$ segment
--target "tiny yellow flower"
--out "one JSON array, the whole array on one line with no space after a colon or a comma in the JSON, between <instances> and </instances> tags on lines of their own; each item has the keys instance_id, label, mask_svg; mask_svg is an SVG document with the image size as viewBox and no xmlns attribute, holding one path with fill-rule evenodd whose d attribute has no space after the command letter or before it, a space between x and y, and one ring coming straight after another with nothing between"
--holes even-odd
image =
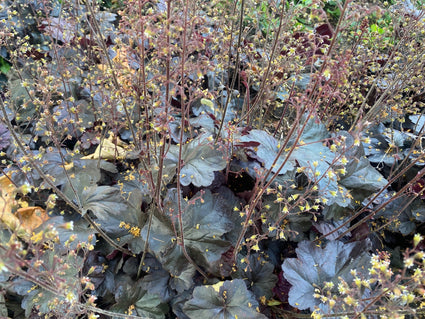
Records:
<instances>
[{"instance_id":1,"label":"tiny yellow flower","mask_svg":"<svg viewBox=\"0 0 425 319\"><path fill-rule=\"evenodd\" d=\"M253 246L252 247L253 250L257 251L261 250L260 249L258 245L258 243Z\"/></svg>"},{"instance_id":2,"label":"tiny yellow flower","mask_svg":"<svg viewBox=\"0 0 425 319\"><path fill-rule=\"evenodd\" d=\"M419 234L415 234L413 239L414 241L414 247L416 247L423 239L423 237Z\"/></svg>"}]
</instances>

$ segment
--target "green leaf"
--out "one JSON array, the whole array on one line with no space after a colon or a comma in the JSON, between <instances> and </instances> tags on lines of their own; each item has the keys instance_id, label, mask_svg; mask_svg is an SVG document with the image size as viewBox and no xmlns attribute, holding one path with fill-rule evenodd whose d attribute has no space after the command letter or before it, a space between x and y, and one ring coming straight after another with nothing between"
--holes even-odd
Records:
<instances>
[{"instance_id":1,"label":"green leaf","mask_svg":"<svg viewBox=\"0 0 425 319\"><path fill-rule=\"evenodd\" d=\"M50 177L55 186L62 186L62 192L69 198L75 201L76 199L76 194L80 197L86 187L95 185L101 178L101 168L110 171L114 168L116 169L113 165L103 160L99 162L98 160L69 158L69 155L63 150L61 155L58 151L45 153L41 160L37 161L43 173ZM35 170L33 173L34 178L39 179L41 178ZM47 188L51 187L43 181L42 185Z\"/></svg>"},{"instance_id":2,"label":"green leaf","mask_svg":"<svg viewBox=\"0 0 425 319\"><path fill-rule=\"evenodd\" d=\"M3 284L7 283L11 274L7 268L6 267L6 261L4 257L3 256L4 252L0 257L1 257L0 262L0 289L4 288L3 287ZM0 243L6 243L10 241L11 236L11 232L8 230L3 228L3 224L0 228Z\"/></svg>"},{"instance_id":3,"label":"green leaf","mask_svg":"<svg viewBox=\"0 0 425 319\"><path fill-rule=\"evenodd\" d=\"M153 214L151 223L150 228L150 232L148 241L149 243L149 250L159 259L167 257L167 253L169 253L174 247L176 239L175 234L173 230L173 225L169 217L163 215L152 207L149 213ZM142 230L141 235L142 239L146 241L149 226L147 223Z\"/></svg>"},{"instance_id":4,"label":"green leaf","mask_svg":"<svg viewBox=\"0 0 425 319\"><path fill-rule=\"evenodd\" d=\"M320 141L325 139L329 137L329 133L325 125L318 120L317 118L313 117L307 118L307 115L304 115L301 121L303 123L307 122L303 131L301 135L301 140L306 143L308 143Z\"/></svg>"},{"instance_id":5,"label":"green leaf","mask_svg":"<svg viewBox=\"0 0 425 319\"><path fill-rule=\"evenodd\" d=\"M307 144L296 148L291 156L298 162L301 167L306 167L304 173L308 176L309 180L314 182L317 184L319 196L327 205L337 204L344 207L349 205L350 201L345 188L337 184L337 176L333 169L334 165L333 162L336 156L336 155L329 150L326 146L316 142L317 143ZM317 166L313 166L315 162Z\"/></svg>"},{"instance_id":6,"label":"green leaf","mask_svg":"<svg viewBox=\"0 0 425 319\"><path fill-rule=\"evenodd\" d=\"M137 170L133 171L129 171L125 172L119 174L117 178L120 182L120 189L122 193L125 198L132 197L132 199L136 205L142 202L142 201L147 202L151 202L151 196L150 198L151 191L148 184L146 176L141 175Z\"/></svg>"},{"instance_id":7,"label":"green leaf","mask_svg":"<svg viewBox=\"0 0 425 319\"><path fill-rule=\"evenodd\" d=\"M37 111L37 107L31 102L31 98L28 91L34 88L34 80L26 74L23 79L19 78L13 70L8 73L9 80L8 87L10 91L10 99L11 103L10 105L17 121L18 122L25 121L32 118ZM23 87L23 83L28 83L28 88ZM27 106L24 109L23 105Z\"/></svg>"},{"instance_id":8,"label":"green leaf","mask_svg":"<svg viewBox=\"0 0 425 319\"><path fill-rule=\"evenodd\" d=\"M181 158L183 162L183 166L181 170L180 180L181 184L186 186L191 183L197 187L208 186L214 181L214 172L219 171L225 168L226 162L223 157L223 153L213 146L209 139L212 137L208 134L202 134L183 146L182 151ZM167 175L174 176L177 167L179 155L179 146L171 145L164 162L164 169Z\"/></svg>"},{"instance_id":9,"label":"green leaf","mask_svg":"<svg viewBox=\"0 0 425 319\"><path fill-rule=\"evenodd\" d=\"M9 147L11 139L11 135L7 127L2 123L0 123L0 150L5 149L8 147Z\"/></svg>"},{"instance_id":10,"label":"green leaf","mask_svg":"<svg viewBox=\"0 0 425 319\"><path fill-rule=\"evenodd\" d=\"M232 231L225 234L224 237L225 239L235 245L237 241L239 235L242 230L243 226L244 218L239 213L234 211L234 207L240 208L241 204L241 198L236 196L230 189L224 186L220 186L216 191L216 194L213 196L217 196L221 202L223 206L223 210L230 221L232 223L233 227Z\"/></svg>"},{"instance_id":11,"label":"green leaf","mask_svg":"<svg viewBox=\"0 0 425 319\"><path fill-rule=\"evenodd\" d=\"M0 57L0 72L4 74L7 74L11 68L11 65L2 57Z\"/></svg>"},{"instance_id":12,"label":"green leaf","mask_svg":"<svg viewBox=\"0 0 425 319\"><path fill-rule=\"evenodd\" d=\"M185 291L182 293L177 295L170 301L170 305L175 316L180 319L187 319L189 318L183 311L184 304L192 297L192 294L193 290L191 291Z\"/></svg>"},{"instance_id":13,"label":"green leaf","mask_svg":"<svg viewBox=\"0 0 425 319\"><path fill-rule=\"evenodd\" d=\"M206 129L206 131L213 132L215 128L214 120L209 116L207 114L203 113L196 117L192 118L189 119L190 124L194 127L202 127Z\"/></svg>"},{"instance_id":14,"label":"green leaf","mask_svg":"<svg viewBox=\"0 0 425 319\"><path fill-rule=\"evenodd\" d=\"M410 115L409 118L413 123L414 125L414 133L418 135L422 128L424 128L425 124L425 115L423 114L419 114L421 115Z\"/></svg>"},{"instance_id":15,"label":"green leaf","mask_svg":"<svg viewBox=\"0 0 425 319\"><path fill-rule=\"evenodd\" d=\"M170 287L179 293L182 293L183 291L188 290L193 287L194 283L193 279L195 275L196 271L195 267L191 264L186 264L186 265L179 275L173 276L170 280Z\"/></svg>"},{"instance_id":16,"label":"green leaf","mask_svg":"<svg viewBox=\"0 0 425 319\"><path fill-rule=\"evenodd\" d=\"M425 206L423 200L417 198L417 199L414 200L410 206L410 208L412 216L413 217L418 221L421 222L425 222Z\"/></svg>"},{"instance_id":17,"label":"green leaf","mask_svg":"<svg viewBox=\"0 0 425 319\"><path fill-rule=\"evenodd\" d=\"M350 272L351 269L363 269L367 270L369 261L368 250L364 242L358 242L345 244L339 241L331 241L323 249L319 247L313 242L304 241L299 243L296 250L297 258L289 258L284 261L282 268L285 278L290 282L292 286L289 292L289 301L290 305L301 310L310 309L312 312L316 306L323 307L319 299L314 299L315 287L322 287L324 282L334 282L336 287L340 277L348 281L352 279Z\"/></svg>"},{"instance_id":18,"label":"green leaf","mask_svg":"<svg viewBox=\"0 0 425 319\"><path fill-rule=\"evenodd\" d=\"M162 266L158 260L150 254L147 254L144 264L142 268L147 274L142 278L143 286L147 290L152 294L155 294L159 296L163 302L169 302L177 291L179 294L186 290L190 289L194 284L193 277L196 271L193 265L189 264L183 260L182 265L182 269L179 275L171 277L168 271L162 268Z\"/></svg>"},{"instance_id":19,"label":"green leaf","mask_svg":"<svg viewBox=\"0 0 425 319\"><path fill-rule=\"evenodd\" d=\"M336 204L333 204L328 206L324 206L322 213L323 217L324 216L325 220L339 220L344 218L344 217L353 213L353 209L352 205L350 205L346 207L342 207Z\"/></svg>"},{"instance_id":20,"label":"green leaf","mask_svg":"<svg viewBox=\"0 0 425 319\"><path fill-rule=\"evenodd\" d=\"M343 155L347 158L348 162L345 167L346 171L346 175L340 175L340 184L350 189L360 189L364 191L372 192L378 190L386 185L386 181L382 176L370 163L368 158L365 158L365 151L362 145L356 146L352 135L345 131L342 131L337 134L344 138L346 150Z\"/></svg>"},{"instance_id":21,"label":"green leaf","mask_svg":"<svg viewBox=\"0 0 425 319\"><path fill-rule=\"evenodd\" d=\"M338 155L332 152L327 146L323 145L325 139L330 137L325 125L318 121L314 117L302 121L308 121L302 134L300 140L305 144L296 148L291 155L298 163L302 167L306 167L304 173L308 176L309 180L317 183L319 196L326 205L331 205L336 203L340 206L345 207L349 205L350 201L347 190L337 183L337 175L333 169L338 163L336 159Z\"/></svg>"},{"instance_id":22,"label":"green leaf","mask_svg":"<svg viewBox=\"0 0 425 319\"><path fill-rule=\"evenodd\" d=\"M146 292L143 296L134 303L135 311L138 316L151 318L153 319L157 319L165 318L165 313L167 313L168 307L162 303L158 296L151 294Z\"/></svg>"},{"instance_id":23,"label":"green leaf","mask_svg":"<svg viewBox=\"0 0 425 319\"><path fill-rule=\"evenodd\" d=\"M344 166L338 164L336 168L345 168L345 174L339 174L339 178L338 185L354 191L351 192L352 200L348 205L344 206L346 209L333 205L326 206L323 212L327 220L332 218L337 219L347 215L353 207L353 203L357 202L361 202L372 193L385 186L387 182L383 177L369 162L365 155L363 145L355 145L354 137L346 131L339 131L336 137L345 140L345 146L342 150L342 154L349 162Z\"/></svg>"},{"instance_id":24,"label":"green leaf","mask_svg":"<svg viewBox=\"0 0 425 319\"><path fill-rule=\"evenodd\" d=\"M63 186L63 190L64 194L70 198L75 199L74 189L80 198L85 188L89 186L94 186L100 180L101 176L101 172L98 166L97 160L76 160L72 162L72 167L69 169L67 169L69 180L65 178L65 183ZM65 175L62 168L62 179ZM59 177L58 181L61 179Z\"/></svg>"},{"instance_id":25,"label":"green leaf","mask_svg":"<svg viewBox=\"0 0 425 319\"><path fill-rule=\"evenodd\" d=\"M69 134L75 138L79 138L82 134L80 130L90 128L95 120L94 112L89 106L88 102L84 100L80 100L73 102L64 102L60 105L53 108L53 112L55 113L56 119L54 123L54 129L64 133L64 135ZM78 123L79 130L76 131L73 123ZM43 132L38 131L38 135L42 136ZM75 111L70 112L71 109L75 109Z\"/></svg>"},{"instance_id":26,"label":"green leaf","mask_svg":"<svg viewBox=\"0 0 425 319\"><path fill-rule=\"evenodd\" d=\"M67 179L64 166L74 166L72 165L66 165L70 163L62 161L62 157L66 159L67 156L66 151L62 150L60 154L58 151L46 152L42 157L37 163L40 167L44 174L50 177L56 187L57 186L62 185L66 183ZM34 178L39 179L41 178L36 170L33 173ZM74 172L68 171L72 175ZM68 169L72 171L72 168ZM47 183L45 187L48 187Z\"/></svg>"},{"instance_id":27,"label":"green leaf","mask_svg":"<svg viewBox=\"0 0 425 319\"><path fill-rule=\"evenodd\" d=\"M263 319L268 318L258 312L258 304L252 292L248 291L243 280L239 279L234 279L236 280L220 282L214 285L208 285L194 288L193 298L186 302L183 308L184 313L191 319L207 318L212 319L232 319L236 318L253 319Z\"/></svg>"},{"instance_id":28,"label":"green leaf","mask_svg":"<svg viewBox=\"0 0 425 319\"><path fill-rule=\"evenodd\" d=\"M389 127L386 127L381 123L375 126L365 133L370 137L370 143L363 142L364 150L370 162L377 163L383 162L387 165L391 166L404 159L405 155L409 154L413 141L412 135Z\"/></svg>"}]
</instances>

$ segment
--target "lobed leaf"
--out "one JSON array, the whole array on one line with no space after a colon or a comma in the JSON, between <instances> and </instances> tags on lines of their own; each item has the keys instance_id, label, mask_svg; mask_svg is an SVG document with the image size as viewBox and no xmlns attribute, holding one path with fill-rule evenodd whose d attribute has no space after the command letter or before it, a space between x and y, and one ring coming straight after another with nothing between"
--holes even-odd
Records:
<instances>
[{"instance_id":1,"label":"lobed leaf","mask_svg":"<svg viewBox=\"0 0 425 319\"><path fill-rule=\"evenodd\" d=\"M248 291L243 280L239 279L235 279L231 281L218 282L216 285L209 285L197 287L194 290L192 299L186 302L183 308L183 312L191 319L207 318L216 319L231 319L235 318L256 319L264 319L268 317L258 312L258 304L252 292Z\"/></svg>"},{"instance_id":2,"label":"lobed leaf","mask_svg":"<svg viewBox=\"0 0 425 319\"><path fill-rule=\"evenodd\" d=\"M84 189L81 199L82 209L83 215L90 212L96 217L96 221L100 223L102 228L107 234L113 238L119 238L121 246L127 243L132 252L137 253L141 252L144 246L140 236L140 232L144 222L144 215L140 212L141 202L141 197L131 197L128 201L124 199L119 189L114 187L106 186L91 186ZM130 204L132 198L139 199L139 203Z\"/></svg>"},{"instance_id":3,"label":"lobed leaf","mask_svg":"<svg viewBox=\"0 0 425 319\"><path fill-rule=\"evenodd\" d=\"M255 253L250 255L247 262L244 263L243 264L239 258L238 263L237 271L233 274L232 273L232 278L238 278L243 279L251 290L259 300L262 297L269 299L273 296L272 290L278 280L277 276L273 274L274 270L274 265L267 261L259 254Z\"/></svg>"},{"instance_id":4,"label":"lobed leaf","mask_svg":"<svg viewBox=\"0 0 425 319\"><path fill-rule=\"evenodd\" d=\"M296 250L297 258L287 258L282 265L282 269L284 273L284 277L290 282L292 286L289 292L289 301L290 305L301 310L307 309L314 310L316 306L323 306L319 300L314 298L315 288L323 286L323 282L332 282L337 283L340 277L348 281L351 269L368 269L368 263L369 257L364 242L349 243L345 244L339 241L332 241L327 244L325 248L318 247L314 242L304 241L299 243Z\"/></svg>"},{"instance_id":5,"label":"lobed leaf","mask_svg":"<svg viewBox=\"0 0 425 319\"><path fill-rule=\"evenodd\" d=\"M202 196L202 201L198 200L194 203L182 202L182 217L185 246L192 258L201 265L211 269L220 259L222 254L230 247L230 243L222 238L223 235L230 231L233 227L224 210L224 206L220 197L212 194L208 189ZM175 217L167 217L153 212L149 241L149 248L162 263L167 270L171 271L173 275L181 275L186 271L187 263L180 245L178 245L175 236L174 229L178 229L178 225L173 226L172 221ZM177 198L175 190L171 190L164 204L166 209L170 212L176 214L178 210L177 205ZM145 225L141 233L141 237L146 240L148 225ZM195 198L200 195L196 193Z\"/></svg>"},{"instance_id":6,"label":"lobed leaf","mask_svg":"<svg viewBox=\"0 0 425 319\"><path fill-rule=\"evenodd\" d=\"M183 164L181 171L180 180L181 184L185 186L192 184L198 187L207 186L211 185L214 179L214 172L219 171L225 168L226 162L221 152L211 144L209 140L210 134L202 134L183 146L181 157ZM167 175L174 175L178 164L179 152L179 147L175 145L171 145L164 162L164 170Z\"/></svg>"}]
</instances>

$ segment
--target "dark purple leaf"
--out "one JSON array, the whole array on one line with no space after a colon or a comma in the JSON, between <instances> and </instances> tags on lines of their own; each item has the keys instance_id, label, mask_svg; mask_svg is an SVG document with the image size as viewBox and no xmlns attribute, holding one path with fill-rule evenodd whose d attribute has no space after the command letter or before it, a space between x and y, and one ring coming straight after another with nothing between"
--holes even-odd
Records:
<instances>
[{"instance_id":1,"label":"dark purple leaf","mask_svg":"<svg viewBox=\"0 0 425 319\"><path fill-rule=\"evenodd\" d=\"M7 148L10 144L10 133L6 126L4 124L0 123L0 150L3 149Z\"/></svg>"},{"instance_id":2,"label":"dark purple leaf","mask_svg":"<svg viewBox=\"0 0 425 319\"><path fill-rule=\"evenodd\" d=\"M278 281L276 285L273 289L273 291L275 295L275 297L283 303L288 303L288 297L289 291L292 285L284 278L283 273L284 272L280 272L278 275Z\"/></svg>"}]
</instances>

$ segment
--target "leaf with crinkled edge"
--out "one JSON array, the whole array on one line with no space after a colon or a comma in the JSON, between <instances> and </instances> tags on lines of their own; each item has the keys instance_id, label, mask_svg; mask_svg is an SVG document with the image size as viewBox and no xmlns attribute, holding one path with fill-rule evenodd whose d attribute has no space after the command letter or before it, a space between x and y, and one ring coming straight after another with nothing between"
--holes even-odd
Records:
<instances>
[{"instance_id":1,"label":"leaf with crinkled edge","mask_svg":"<svg viewBox=\"0 0 425 319\"><path fill-rule=\"evenodd\" d=\"M417 137L413 134L400 131L390 127L386 127L384 124L380 123L363 133L368 137L368 141L363 141L363 147L369 161L375 163L383 163L390 166L402 160L410 154L412 145L414 141Z\"/></svg>"},{"instance_id":2,"label":"leaf with crinkled edge","mask_svg":"<svg viewBox=\"0 0 425 319\"><path fill-rule=\"evenodd\" d=\"M252 142L252 141L260 143L258 147L256 147L256 153L259 158L262 163L263 161L265 169L272 169L273 172L277 172L278 168L283 164L285 160L285 156L279 157L275 165L272 167L274 161L279 151L279 142L274 137L270 135L266 132L261 130L251 130L248 135L244 135L240 137L239 141L242 142ZM288 171L293 169L295 162L291 157L285 164L279 172L279 174L284 174Z\"/></svg>"},{"instance_id":3,"label":"leaf with crinkled edge","mask_svg":"<svg viewBox=\"0 0 425 319\"><path fill-rule=\"evenodd\" d=\"M325 125L316 118L314 117L307 118L307 115L304 115L301 120L302 124L303 123L307 122L303 131L301 134L301 140L306 143L314 142L326 139L330 135Z\"/></svg>"},{"instance_id":4,"label":"leaf with crinkled edge","mask_svg":"<svg viewBox=\"0 0 425 319\"><path fill-rule=\"evenodd\" d=\"M3 256L1 256L0 263L0 283L4 283L9 280L9 277L13 274L6 268L7 262ZM0 242L3 243L8 243L12 236L12 234L9 230L5 228L1 228L0 231Z\"/></svg>"},{"instance_id":5,"label":"leaf with crinkled edge","mask_svg":"<svg viewBox=\"0 0 425 319\"><path fill-rule=\"evenodd\" d=\"M125 202L120 193L120 190L116 188L108 186L90 186L83 191L82 204L83 208L82 211L83 215L87 213L87 211L91 211L95 214L97 218L103 221L107 221L111 215L115 215L119 219L122 212L124 212L127 208Z\"/></svg>"},{"instance_id":6,"label":"leaf with crinkled edge","mask_svg":"<svg viewBox=\"0 0 425 319\"><path fill-rule=\"evenodd\" d=\"M51 218L34 231L37 233L49 225L51 225L58 229L58 237L61 244L64 245L67 241L67 247L71 249L76 249L82 242L89 243L89 242L94 243L96 242L95 231L86 220L72 216L54 216ZM69 241L71 236L75 237L73 241ZM89 237L94 236L94 237L90 242Z\"/></svg>"},{"instance_id":7,"label":"leaf with crinkled edge","mask_svg":"<svg viewBox=\"0 0 425 319\"><path fill-rule=\"evenodd\" d=\"M249 260L242 262L241 258L238 261L238 265L237 270L233 275L232 273L232 278L239 278L243 279L251 290L256 296L259 300L263 296L269 299L273 296L272 290L278 280L277 276L273 274L274 270L274 265L264 259L264 257L257 253L256 253L244 258Z\"/></svg>"},{"instance_id":8,"label":"leaf with crinkled edge","mask_svg":"<svg viewBox=\"0 0 425 319\"><path fill-rule=\"evenodd\" d=\"M326 308L326 306L320 302L320 299L314 298L315 288L322 287L324 282L331 282L338 283L340 277L347 281L352 280L351 269L355 269L361 272L368 268L369 258L368 252L368 247L365 247L365 242L358 242L345 244L339 241L332 241L327 244L325 248L318 247L314 242L304 241L299 243L296 250L297 258L287 258L282 265L282 269L284 273L284 277L290 282L292 286L289 292L289 301L290 305L301 310L309 309L313 311L315 307Z\"/></svg>"},{"instance_id":9,"label":"leaf with crinkled edge","mask_svg":"<svg viewBox=\"0 0 425 319\"><path fill-rule=\"evenodd\" d=\"M148 292L142 280L134 281L129 275L117 276L115 291L115 299L116 303L111 307L112 311L120 313L128 313L130 307L134 308L131 314L145 318L158 319L163 319L168 311L168 306L164 303L163 303L158 295ZM117 319L122 317L116 316Z\"/></svg>"},{"instance_id":10,"label":"leaf with crinkled edge","mask_svg":"<svg viewBox=\"0 0 425 319\"><path fill-rule=\"evenodd\" d=\"M394 199L386 205L385 210L378 211L376 216L384 220L393 222L388 224L388 230L395 232L399 232L405 236L414 233L417 227L417 223L419 222L423 223L425 220L425 207L422 200L417 198L406 207L406 203L407 203L412 199L408 196L404 195Z\"/></svg>"},{"instance_id":11,"label":"leaf with crinkled edge","mask_svg":"<svg viewBox=\"0 0 425 319\"><path fill-rule=\"evenodd\" d=\"M66 283L66 286L59 289L58 286L52 285L52 290L48 290L30 281L24 280L18 277L15 282L16 286L15 291L20 295L24 296L22 300L21 306L25 311L25 318L30 318L34 309L37 309L37 313L42 317L50 317L55 314L62 314L66 311L70 311L66 314L73 319L77 314L72 309L71 305L77 300L79 288L81 285L79 278L79 273L83 265L83 258L73 253L58 251L56 246L54 249L47 249L35 260L28 261L35 277L39 278L41 282L48 286L51 282L50 277L54 274L55 281ZM35 263L39 263L37 267Z\"/></svg>"},{"instance_id":12,"label":"leaf with crinkled edge","mask_svg":"<svg viewBox=\"0 0 425 319\"><path fill-rule=\"evenodd\" d=\"M350 199L347 195L348 193L346 188L338 184L337 180L337 176L332 167L336 156L336 154L331 152L329 149L320 142L316 142L311 144L307 144L296 148L291 155L291 158L296 159L299 165L306 168L304 172L312 182L314 180L317 184L319 195L323 202L327 205L331 205L335 203L343 207L349 206Z\"/></svg>"},{"instance_id":13,"label":"leaf with crinkled edge","mask_svg":"<svg viewBox=\"0 0 425 319\"><path fill-rule=\"evenodd\" d=\"M196 271L195 267L191 264L186 264L186 266L181 273L177 276L173 276L170 280L170 288L174 289L177 293L181 293L186 290L188 290L192 287L194 282L193 279L195 275Z\"/></svg>"},{"instance_id":14,"label":"leaf with crinkled edge","mask_svg":"<svg viewBox=\"0 0 425 319\"><path fill-rule=\"evenodd\" d=\"M145 288L152 294L159 296L163 302L167 302L171 299L172 293L172 289L169 284L170 276L169 272L163 269L158 270L148 271L150 272L141 279Z\"/></svg>"},{"instance_id":15,"label":"leaf with crinkled edge","mask_svg":"<svg viewBox=\"0 0 425 319\"><path fill-rule=\"evenodd\" d=\"M223 157L223 153L211 144L212 138L211 134L204 133L183 146L182 149L181 159L183 163L183 166L180 173L180 181L182 185L186 186L192 183L195 187L210 186L214 179L214 172L224 169L226 165L226 161ZM179 155L179 146L172 145L167 153L164 163L164 170L167 175L171 175L175 174L177 168Z\"/></svg>"},{"instance_id":16,"label":"leaf with crinkled edge","mask_svg":"<svg viewBox=\"0 0 425 319\"><path fill-rule=\"evenodd\" d=\"M307 239L306 234L312 227L312 214L308 212L301 212L299 207L295 206L287 212L290 213L285 217L284 228L287 239L296 242L300 242ZM280 203L276 202L276 195L264 195L263 209L266 218L263 224L263 232L269 232L271 237L279 235L276 226L282 223L282 217L285 214L281 212L285 206ZM288 192L288 196L295 194L299 195L301 192L290 189ZM273 230L268 229L273 226Z\"/></svg>"},{"instance_id":17,"label":"leaf with crinkled edge","mask_svg":"<svg viewBox=\"0 0 425 319\"><path fill-rule=\"evenodd\" d=\"M47 152L43 154L42 158L36 161L43 173L50 177L54 185L57 186L65 184L67 181L67 176L65 173L65 168L69 175L75 173L73 169L75 164L74 161L70 162L65 162L62 160L68 156L65 150L61 149L59 154L59 151ZM35 179L41 179L37 171L33 171L33 175ZM93 175L97 175L96 170L93 170ZM88 175L86 171L84 175ZM98 178L94 181L97 182Z\"/></svg>"},{"instance_id":18,"label":"leaf with crinkled edge","mask_svg":"<svg viewBox=\"0 0 425 319\"><path fill-rule=\"evenodd\" d=\"M343 176L340 181L340 184L348 188L353 189L360 189L369 191L373 192L378 190L386 186L387 180L372 166L367 158L363 157L357 162L357 167L351 175L347 176Z\"/></svg>"},{"instance_id":19,"label":"leaf with crinkled edge","mask_svg":"<svg viewBox=\"0 0 425 319\"><path fill-rule=\"evenodd\" d=\"M300 146L295 149L291 155L298 163L302 167L307 167L304 171L311 181L317 181L319 196L326 205L331 205L335 203L344 208L350 204L350 200L347 189L337 183L337 174L333 171L333 167L338 164L337 159L338 155L334 153L323 143L330 135L325 125L316 118L304 116L301 122L307 122L300 138Z\"/></svg>"},{"instance_id":20,"label":"leaf with crinkled edge","mask_svg":"<svg viewBox=\"0 0 425 319\"><path fill-rule=\"evenodd\" d=\"M220 258L222 253L226 251L231 244L220 237L234 228L225 211L224 204L221 197L214 195L207 189L202 196L202 201L198 200L194 203L184 205L183 224L185 243L189 249L199 253L204 257L210 265Z\"/></svg>"},{"instance_id":21,"label":"leaf with crinkled edge","mask_svg":"<svg viewBox=\"0 0 425 319\"><path fill-rule=\"evenodd\" d=\"M226 208L221 197L214 195L207 189L202 196L202 201L199 199L192 203L182 202L182 217L185 246L192 259L200 265L207 268L214 267L221 257L221 255L229 249L230 243L221 237L233 229L233 225L225 211ZM168 270L175 276L181 276L186 270L187 262L181 247L177 242L172 222L169 216L164 216L156 212L152 212L153 214L150 230L149 243L149 248L161 262L164 268ZM175 189L171 189L164 201L164 208L167 214L177 214L178 210L177 203L177 194ZM145 225L141 233L141 237L146 240L148 225ZM186 276L179 278L184 281ZM196 198L201 194L199 193L194 196Z\"/></svg>"},{"instance_id":22,"label":"leaf with crinkled edge","mask_svg":"<svg viewBox=\"0 0 425 319\"><path fill-rule=\"evenodd\" d=\"M421 115L410 115L409 118L413 123L414 125L414 133L418 135L425 126L425 115L423 114L419 114Z\"/></svg>"},{"instance_id":23,"label":"leaf with crinkled edge","mask_svg":"<svg viewBox=\"0 0 425 319\"><path fill-rule=\"evenodd\" d=\"M333 153L327 146L323 145L323 140L330 136L325 126L314 118L310 118L303 131L297 145L289 156L289 148L282 152L275 165L272 168L273 163L279 152L280 144L275 138L264 131L258 130L252 130L249 134L240 137L240 142L257 142L261 144L255 148L256 154L263 163L265 168L276 172L284 162L285 163L278 174L284 174L294 169L297 164L304 168L304 172L312 182L317 182L319 196L326 205L331 205L335 203L344 207L348 206L350 202L347 189L338 184L336 174L332 168L336 162L337 154Z\"/></svg>"},{"instance_id":24,"label":"leaf with crinkled edge","mask_svg":"<svg viewBox=\"0 0 425 319\"><path fill-rule=\"evenodd\" d=\"M90 186L85 189L81 197L82 211L83 215L90 211L96 218L96 222L101 224L102 230L112 238L119 238L121 246L128 243L131 251L135 253L140 253L144 247L143 242L140 237L140 232L144 222L145 215L141 213L141 197L132 196L127 200L122 197L120 189L108 186Z\"/></svg>"},{"instance_id":25,"label":"leaf with crinkled edge","mask_svg":"<svg viewBox=\"0 0 425 319\"><path fill-rule=\"evenodd\" d=\"M183 308L183 312L191 319L207 318L212 319L232 319L236 318L253 319L264 319L268 317L258 312L258 303L253 294L247 290L244 280L238 279L230 281L218 282L217 284L197 287L194 290L192 299L186 302Z\"/></svg>"}]
</instances>

